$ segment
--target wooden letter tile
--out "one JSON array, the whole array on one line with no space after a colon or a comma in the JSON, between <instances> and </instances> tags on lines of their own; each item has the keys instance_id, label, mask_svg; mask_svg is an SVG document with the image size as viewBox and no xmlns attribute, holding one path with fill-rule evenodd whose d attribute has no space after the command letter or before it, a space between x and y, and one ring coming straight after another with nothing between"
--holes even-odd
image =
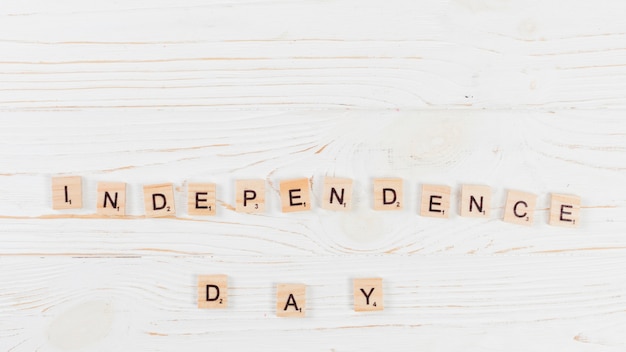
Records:
<instances>
[{"instance_id":1,"label":"wooden letter tile","mask_svg":"<svg viewBox=\"0 0 626 352\"><path fill-rule=\"evenodd\" d=\"M354 287L354 310L358 312L367 311L379 311L384 309L383 298L383 293L382 278L368 278L364 279L354 279L353 283Z\"/></svg>"},{"instance_id":2,"label":"wooden letter tile","mask_svg":"<svg viewBox=\"0 0 626 352\"><path fill-rule=\"evenodd\" d=\"M144 193L144 202L146 214L147 217L161 217L176 216L174 192L172 183L165 184L147 185L143 187Z\"/></svg>"},{"instance_id":3,"label":"wooden letter tile","mask_svg":"<svg viewBox=\"0 0 626 352\"><path fill-rule=\"evenodd\" d=\"M426 217L449 218L450 200L450 196L451 190L449 186L437 185L422 185L421 206L420 215Z\"/></svg>"},{"instance_id":4,"label":"wooden letter tile","mask_svg":"<svg viewBox=\"0 0 626 352\"><path fill-rule=\"evenodd\" d=\"M301 179L298 179L282 181L280 183L280 192L282 208L283 213L309 210L311 206L310 198L309 181L306 177Z\"/></svg>"},{"instance_id":5,"label":"wooden letter tile","mask_svg":"<svg viewBox=\"0 0 626 352\"><path fill-rule=\"evenodd\" d=\"M352 179L340 178L324 177L324 186L322 200L322 208L329 210L334 210L347 211L351 209L352 205L351 196L352 198Z\"/></svg>"},{"instance_id":6,"label":"wooden letter tile","mask_svg":"<svg viewBox=\"0 0 626 352\"><path fill-rule=\"evenodd\" d=\"M489 186L471 185L463 185L461 192L461 204L460 215L466 217L472 217L487 218L490 216L491 196L491 189Z\"/></svg>"},{"instance_id":7,"label":"wooden letter tile","mask_svg":"<svg viewBox=\"0 0 626 352\"><path fill-rule=\"evenodd\" d=\"M504 213L504 221L512 223L530 226L533 222L534 218L534 213L537 195L518 191L509 190L508 193Z\"/></svg>"},{"instance_id":8,"label":"wooden letter tile","mask_svg":"<svg viewBox=\"0 0 626 352\"><path fill-rule=\"evenodd\" d=\"M265 180L236 180L236 211L244 213L263 213L265 210Z\"/></svg>"},{"instance_id":9,"label":"wooden letter tile","mask_svg":"<svg viewBox=\"0 0 626 352\"><path fill-rule=\"evenodd\" d=\"M82 178L79 176L71 176L67 177L52 177L52 206L54 210L63 209L73 209L82 208Z\"/></svg>"},{"instance_id":10,"label":"wooden letter tile","mask_svg":"<svg viewBox=\"0 0 626 352\"><path fill-rule=\"evenodd\" d=\"M188 193L187 202L189 215L212 216L216 215L216 185L213 183L189 183L187 189Z\"/></svg>"},{"instance_id":11,"label":"wooden letter tile","mask_svg":"<svg viewBox=\"0 0 626 352\"><path fill-rule=\"evenodd\" d=\"M205 308L212 309L227 308L228 300L228 287L227 283L228 279L226 275L202 275L198 277L198 308Z\"/></svg>"},{"instance_id":12,"label":"wooden letter tile","mask_svg":"<svg viewBox=\"0 0 626 352\"><path fill-rule=\"evenodd\" d=\"M556 194L552 194L551 197L550 218L549 223L551 225L567 227L575 227L579 226L581 200L579 196Z\"/></svg>"},{"instance_id":13,"label":"wooden letter tile","mask_svg":"<svg viewBox=\"0 0 626 352\"><path fill-rule=\"evenodd\" d=\"M99 182L97 186L97 207L96 205L97 214L107 216L125 216L126 190L126 183L118 182Z\"/></svg>"},{"instance_id":14,"label":"wooden letter tile","mask_svg":"<svg viewBox=\"0 0 626 352\"><path fill-rule=\"evenodd\" d=\"M302 284L277 284L277 303L276 308L278 317L304 317L306 312L306 286Z\"/></svg>"},{"instance_id":15,"label":"wooden letter tile","mask_svg":"<svg viewBox=\"0 0 626 352\"><path fill-rule=\"evenodd\" d=\"M400 210L404 208L403 197L403 180L399 178L379 178L374 180L374 210Z\"/></svg>"}]
</instances>

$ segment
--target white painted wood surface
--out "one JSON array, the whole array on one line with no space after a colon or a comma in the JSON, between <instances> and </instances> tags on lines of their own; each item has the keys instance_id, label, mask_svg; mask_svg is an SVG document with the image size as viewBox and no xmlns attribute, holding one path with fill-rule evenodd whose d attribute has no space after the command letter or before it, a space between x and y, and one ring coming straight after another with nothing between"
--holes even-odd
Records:
<instances>
[{"instance_id":1,"label":"white painted wood surface","mask_svg":"<svg viewBox=\"0 0 626 352\"><path fill-rule=\"evenodd\" d=\"M626 178L626 41L625 2L613 0L590 2L463 0L445 2L399 1L138 1L116 2L2 2L0 18L0 351L215 350L387 350L626 351L626 193L623 183ZM312 212L281 214L276 182L287 177L311 177L315 202L325 175L355 179L354 210L348 213L328 212L315 205ZM143 219L142 184L173 181L177 186L178 219ZM230 275L230 308L224 312L196 309L195 275L215 273ZM94 217L97 181L128 181L128 219L108 220ZM307 319L279 319L274 314L274 285L282 281L309 284ZM397 213L371 211L371 179L382 175L405 179L407 210ZM234 213L234 180L249 177L268 179L268 213L256 215ZM455 209L449 220L418 217L418 186L424 182L451 185ZM493 217L487 221L458 217L458 193L465 182L493 186ZM60 174L84 176L84 210L52 211L50 203L50 176ZM351 278L381 276L385 278L385 311L372 314L352 311ZM536 223L529 228L501 222L502 206L508 188L539 194ZM581 228L567 229L547 225L549 192L570 193L583 197ZM185 215L185 184L196 180L218 183L218 214L212 219Z\"/></svg>"}]
</instances>

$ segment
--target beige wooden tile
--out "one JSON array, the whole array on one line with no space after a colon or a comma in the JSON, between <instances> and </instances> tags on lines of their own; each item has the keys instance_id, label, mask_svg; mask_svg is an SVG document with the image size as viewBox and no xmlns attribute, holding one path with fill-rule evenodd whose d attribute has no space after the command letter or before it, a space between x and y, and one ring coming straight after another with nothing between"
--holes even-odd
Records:
<instances>
[{"instance_id":1,"label":"beige wooden tile","mask_svg":"<svg viewBox=\"0 0 626 352\"><path fill-rule=\"evenodd\" d=\"M52 177L52 206L54 210L63 209L73 209L82 208L82 177L78 176L67 176L65 177Z\"/></svg>"},{"instance_id":2,"label":"beige wooden tile","mask_svg":"<svg viewBox=\"0 0 626 352\"><path fill-rule=\"evenodd\" d=\"M97 186L97 203L96 208L97 214L107 216L125 216L126 194L126 183L120 182L99 182Z\"/></svg>"},{"instance_id":3,"label":"beige wooden tile","mask_svg":"<svg viewBox=\"0 0 626 352\"><path fill-rule=\"evenodd\" d=\"M354 289L354 310L358 312L367 311L379 311L384 309L382 278L366 278L362 279L354 279L353 283Z\"/></svg>"},{"instance_id":4,"label":"beige wooden tile","mask_svg":"<svg viewBox=\"0 0 626 352\"><path fill-rule=\"evenodd\" d=\"M170 183L164 184L146 185L143 187L144 193L144 201L146 216L149 217L176 217L174 192L173 191L173 185Z\"/></svg>"},{"instance_id":5,"label":"beige wooden tile","mask_svg":"<svg viewBox=\"0 0 626 352\"><path fill-rule=\"evenodd\" d=\"M352 187L353 181L350 179L342 178L324 177L324 186L321 204L323 208L328 210L347 211L351 210L352 204Z\"/></svg>"},{"instance_id":6,"label":"beige wooden tile","mask_svg":"<svg viewBox=\"0 0 626 352\"><path fill-rule=\"evenodd\" d=\"M425 217L448 218L450 214L450 196L451 190L449 186L441 185L422 185L420 215Z\"/></svg>"},{"instance_id":7,"label":"beige wooden tile","mask_svg":"<svg viewBox=\"0 0 626 352\"><path fill-rule=\"evenodd\" d=\"M265 194L266 188L264 180L258 179L260 180L236 180L236 195L235 199L236 203L236 211L244 213L261 213L265 212Z\"/></svg>"},{"instance_id":8,"label":"beige wooden tile","mask_svg":"<svg viewBox=\"0 0 626 352\"><path fill-rule=\"evenodd\" d=\"M466 217L488 218L490 216L491 198L491 189L489 186L475 185L462 185L461 196L460 215Z\"/></svg>"},{"instance_id":9,"label":"beige wooden tile","mask_svg":"<svg viewBox=\"0 0 626 352\"><path fill-rule=\"evenodd\" d=\"M373 200L374 210L401 210L404 208L403 195L403 180L400 178L378 178L373 180L374 189Z\"/></svg>"},{"instance_id":10,"label":"beige wooden tile","mask_svg":"<svg viewBox=\"0 0 626 352\"><path fill-rule=\"evenodd\" d=\"M277 284L277 301L276 308L278 317L304 317L306 313L306 285L300 284Z\"/></svg>"},{"instance_id":11,"label":"beige wooden tile","mask_svg":"<svg viewBox=\"0 0 626 352\"><path fill-rule=\"evenodd\" d=\"M517 224L531 226L534 220L534 212L536 204L536 200L537 196L533 194L524 192L509 190L507 196L504 213L504 221Z\"/></svg>"},{"instance_id":12,"label":"beige wooden tile","mask_svg":"<svg viewBox=\"0 0 626 352\"><path fill-rule=\"evenodd\" d=\"M227 308L228 302L228 279L227 275L200 275L198 278L198 308L216 309Z\"/></svg>"},{"instance_id":13,"label":"beige wooden tile","mask_svg":"<svg viewBox=\"0 0 626 352\"><path fill-rule=\"evenodd\" d=\"M213 183L189 183L187 187L187 204L188 208L187 211L189 215L206 216L214 216L216 213L216 185Z\"/></svg>"},{"instance_id":14,"label":"beige wooden tile","mask_svg":"<svg viewBox=\"0 0 626 352\"><path fill-rule=\"evenodd\" d=\"M578 227L580 223L580 216L581 198L573 195L551 194L550 218L549 223L551 225L567 227Z\"/></svg>"},{"instance_id":15,"label":"beige wooden tile","mask_svg":"<svg viewBox=\"0 0 626 352\"><path fill-rule=\"evenodd\" d=\"M282 208L282 213L310 210L311 206L309 183L309 179L305 178L299 179L280 181L280 192Z\"/></svg>"}]
</instances>

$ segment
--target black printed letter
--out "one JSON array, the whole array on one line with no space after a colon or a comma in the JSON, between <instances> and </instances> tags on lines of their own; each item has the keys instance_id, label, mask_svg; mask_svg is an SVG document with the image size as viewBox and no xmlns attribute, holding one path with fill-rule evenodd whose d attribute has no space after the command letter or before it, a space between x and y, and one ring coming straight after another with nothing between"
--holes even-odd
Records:
<instances>
[{"instance_id":1,"label":"black printed letter","mask_svg":"<svg viewBox=\"0 0 626 352\"><path fill-rule=\"evenodd\" d=\"M256 197L256 192L253 190L244 190L243 205L244 207L247 206L247 201L251 200L250 201L255 199ZM251 196L248 195L250 194Z\"/></svg>"},{"instance_id":2,"label":"black printed letter","mask_svg":"<svg viewBox=\"0 0 626 352\"><path fill-rule=\"evenodd\" d=\"M118 192L115 192L115 196L114 199L112 199L109 193L105 191L104 197L104 201L103 208L106 208L107 206L107 198L111 204L113 208L117 208L117 206Z\"/></svg>"},{"instance_id":3,"label":"black printed letter","mask_svg":"<svg viewBox=\"0 0 626 352\"><path fill-rule=\"evenodd\" d=\"M159 210L164 209L167 203L165 195L160 193L156 193L152 195L153 205L153 210ZM156 199L158 197L160 197L162 200L162 205L158 207L157 208L156 202L157 204Z\"/></svg>"},{"instance_id":4,"label":"black printed letter","mask_svg":"<svg viewBox=\"0 0 626 352\"><path fill-rule=\"evenodd\" d=\"M206 285L206 301L215 301L219 298L220 294L220 292L219 287L215 285L209 284L210 285ZM215 297L211 298L210 295L210 288L214 288L216 290L216 294Z\"/></svg>"},{"instance_id":5,"label":"black printed letter","mask_svg":"<svg viewBox=\"0 0 626 352\"><path fill-rule=\"evenodd\" d=\"M472 204L475 204L479 212L483 213L483 196L480 197L480 204L478 203L474 197L475 196L470 196L470 200L469 211L472 212Z\"/></svg>"},{"instance_id":6,"label":"black printed letter","mask_svg":"<svg viewBox=\"0 0 626 352\"><path fill-rule=\"evenodd\" d=\"M396 202L396 193L394 189L388 188L383 188L383 204L388 205L388 204L392 204ZM393 199L389 201L387 201L387 192L392 192L393 196Z\"/></svg>"},{"instance_id":7,"label":"black printed letter","mask_svg":"<svg viewBox=\"0 0 626 352\"><path fill-rule=\"evenodd\" d=\"M293 294L289 294L289 296L286 304L284 308L284 311L288 311L287 310L289 306L294 306L295 310L298 311L299 309L296 302L294 297Z\"/></svg>"},{"instance_id":8,"label":"black printed letter","mask_svg":"<svg viewBox=\"0 0 626 352\"><path fill-rule=\"evenodd\" d=\"M429 212L442 212L442 210L437 209L433 209L433 205L441 205L441 203L437 202L433 202L434 197L435 198L442 199L442 197L437 195L431 195L430 197L429 208Z\"/></svg>"},{"instance_id":9,"label":"black printed letter","mask_svg":"<svg viewBox=\"0 0 626 352\"><path fill-rule=\"evenodd\" d=\"M302 198L298 195L293 195L293 192L299 192L302 190L300 189L291 189L290 188L289 193L290 206L300 206L304 204L300 202L298 203L294 203L292 200Z\"/></svg>"},{"instance_id":10,"label":"black printed letter","mask_svg":"<svg viewBox=\"0 0 626 352\"><path fill-rule=\"evenodd\" d=\"M207 200L206 198L202 199L199 198L199 195L206 195L209 193L205 192L196 192L195 199L195 208L198 209L206 209L209 207L205 205L203 206L199 205L199 202L206 202Z\"/></svg>"},{"instance_id":11,"label":"black printed letter","mask_svg":"<svg viewBox=\"0 0 626 352\"><path fill-rule=\"evenodd\" d=\"M373 286L367 295L364 290L364 289L361 288L360 291L365 295L366 299L366 305L369 305L369 299L375 288Z\"/></svg>"},{"instance_id":12,"label":"black printed letter","mask_svg":"<svg viewBox=\"0 0 626 352\"><path fill-rule=\"evenodd\" d=\"M524 201L520 201L516 202L513 208L514 215L517 217L522 218L527 216L527 213L521 214L521 215L517 213L517 209L518 205L522 204L526 207L528 206L526 202Z\"/></svg>"},{"instance_id":13,"label":"black printed letter","mask_svg":"<svg viewBox=\"0 0 626 352\"><path fill-rule=\"evenodd\" d=\"M567 205L563 204L562 206L561 204L560 221L572 222L572 219L563 218L563 216L564 214L569 215L573 214L570 212L564 211L564 208L573 208L572 205Z\"/></svg>"},{"instance_id":14,"label":"black printed letter","mask_svg":"<svg viewBox=\"0 0 626 352\"><path fill-rule=\"evenodd\" d=\"M335 188L333 186L331 189L330 200L331 205L333 202L333 195L334 193L335 197L339 203L339 204L343 204L344 194L345 189L343 187L341 190L341 196L339 196Z\"/></svg>"}]
</instances>

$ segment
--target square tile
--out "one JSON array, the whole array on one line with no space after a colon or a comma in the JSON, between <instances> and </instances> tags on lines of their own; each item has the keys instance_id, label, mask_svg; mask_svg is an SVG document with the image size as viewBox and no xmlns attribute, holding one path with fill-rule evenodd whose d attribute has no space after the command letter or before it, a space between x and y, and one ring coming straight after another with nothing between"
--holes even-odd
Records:
<instances>
[{"instance_id":1,"label":"square tile","mask_svg":"<svg viewBox=\"0 0 626 352\"><path fill-rule=\"evenodd\" d=\"M303 211L310 210L311 206L309 183L309 179L305 178L299 179L280 181L280 192L282 208L282 212L288 213L289 212Z\"/></svg>"},{"instance_id":2,"label":"square tile","mask_svg":"<svg viewBox=\"0 0 626 352\"><path fill-rule=\"evenodd\" d=\"M196 216L214 216L216 213L216 185L213 183L189 183L187 187L187 204L188 208L187 211L189 215Z\"/></svg>"},{"instance_id":3,"label":"square tile","mask_svg":"<svg viewBox=\"0 0 626 352\"><path fill-rule=\"evenodd\" d=\"M198 308L219 309L227 308L228 302L228 284L227 286L228 279L227 275L200 275L198 278Z\"/></svg>"},{"instance_id":4,"label":"square tile","mask_svg":"<svg viewBox=\"0 0 626 352\"><path fill-rule=\"evenodd\" d=\"M352 196L352 187L353 181L350 179L342 178L324 177L324 186L321 204L323 209L341 211L347 211L351 210L352 204L351 198Z\"/></svg>"},{"instance_id":5,"label":"square tile","mask_svg":"<svg viewBox=\"0 0 626 352\"><path fill-rule=\"evenodd\" d=\"M450 214L450 196L451 190L449 186L439 185L422 185L420 215L425 217L448 218Z\"/></svg>"},{"instance_id":6,"label":"square tile","mask_svg":"<svg viewBox=\"0 0 626 352\"><path fill-rule=\"evenodd\" d=\"M533 194L524 192L510 190L508 191L504 214L504 221L517 224L531 226L534 220L534 212L536 204L536 200L537 196Z\"/></svg>"},{"instance_id":7,"label":"square tile","mask_svg":"<svg viewBox=\"0 0 626 352\"><path fill-rule=\"evenodd\" d=\"M173 191L173 186L170 182L166 184L147 185L143 187L144 195L144 201L146 216L149 217L176 217L174 192Z\"/></svg>"},{"instance_id":8,"label":"square tile","mask_svg":"<svg viewBox=\"0 0 626 352\"><path fill-rule=\"evenodd\" d=\"M125 216L126 194L126 183L120 182L99 182L97 186L97 203L96 208L97 214L107 216Z\"/></svg>"},{"instance_id":9,"label":"square tile","mask_svg":"<svg viewBox=\"0 0 626 352\"><path fill-rule=\"evenodd\" d=\"M384 309L383 294L383 289L382 278L366 278L362 279L354 279L353 283L354 289L354 309L356 312L369 311L379 311Z\"/></svg>"},{"instance_id":10,"label":"square tile","mask_svg":"<svg viewBox=\"0 0 626 352\"><path fill-rule=\"evenodd\" d=\"M373 181L374 191L373 198L374 210L401 210L404 208L403 195L403 180L400 178L378 178Z\"/></svg>"},{"instance_id":11,"label":"square tile","mask_svg":"<svg viewBox=\"0 0 626 352\"><path fill-rule=\"evenodd\" d=\"M82 177L78 176L68 176L66 177L52 177L52 206L54 210L67 209L75 209L82 208Z\"/></svg>"},{"instance_id":12,"label":"square tile","mask_svg":"<svg viewBox=\"0 0 626 352\"><path fill-rule=\"evenodd\" d=\"M244 213L261 213L265 212L265 195L266 189L265 180L257 180L236 180L236 194L235 198L236 204L236 211Z\"/></svg>"},{"instance_id":13,"label":"square tile","mask_svg":"<svg viewBox=\"0 0 626 352\"><path fill-rule=\"evenodd\" d=\"M580 218L581 198L573 195L553 194L551 196L550 218L549 225L568 227L578 227L580 223Z\"/></svg>"},{"instance_id":14,"label":"square tile","mask_svg":"<svg viewBox=\"0 0 626 352\"><path fill-rule=\"evenodd\" d=\"M306 285L300 284L277 284L277 303L276 308L278 317L304 317L306 312Z\"/></svg>"},{"instance_id":15,"label":"square tile","mask_svg":"<svg viewBox=\"0 0 626 352\"><path fill-rule=\"evenodd\" d=\"M488 186L476 185L462 185L461 196L460 216L466 217L487 218L490 216L491 198L492 189Z\"/></svg>"}]
</instances>

